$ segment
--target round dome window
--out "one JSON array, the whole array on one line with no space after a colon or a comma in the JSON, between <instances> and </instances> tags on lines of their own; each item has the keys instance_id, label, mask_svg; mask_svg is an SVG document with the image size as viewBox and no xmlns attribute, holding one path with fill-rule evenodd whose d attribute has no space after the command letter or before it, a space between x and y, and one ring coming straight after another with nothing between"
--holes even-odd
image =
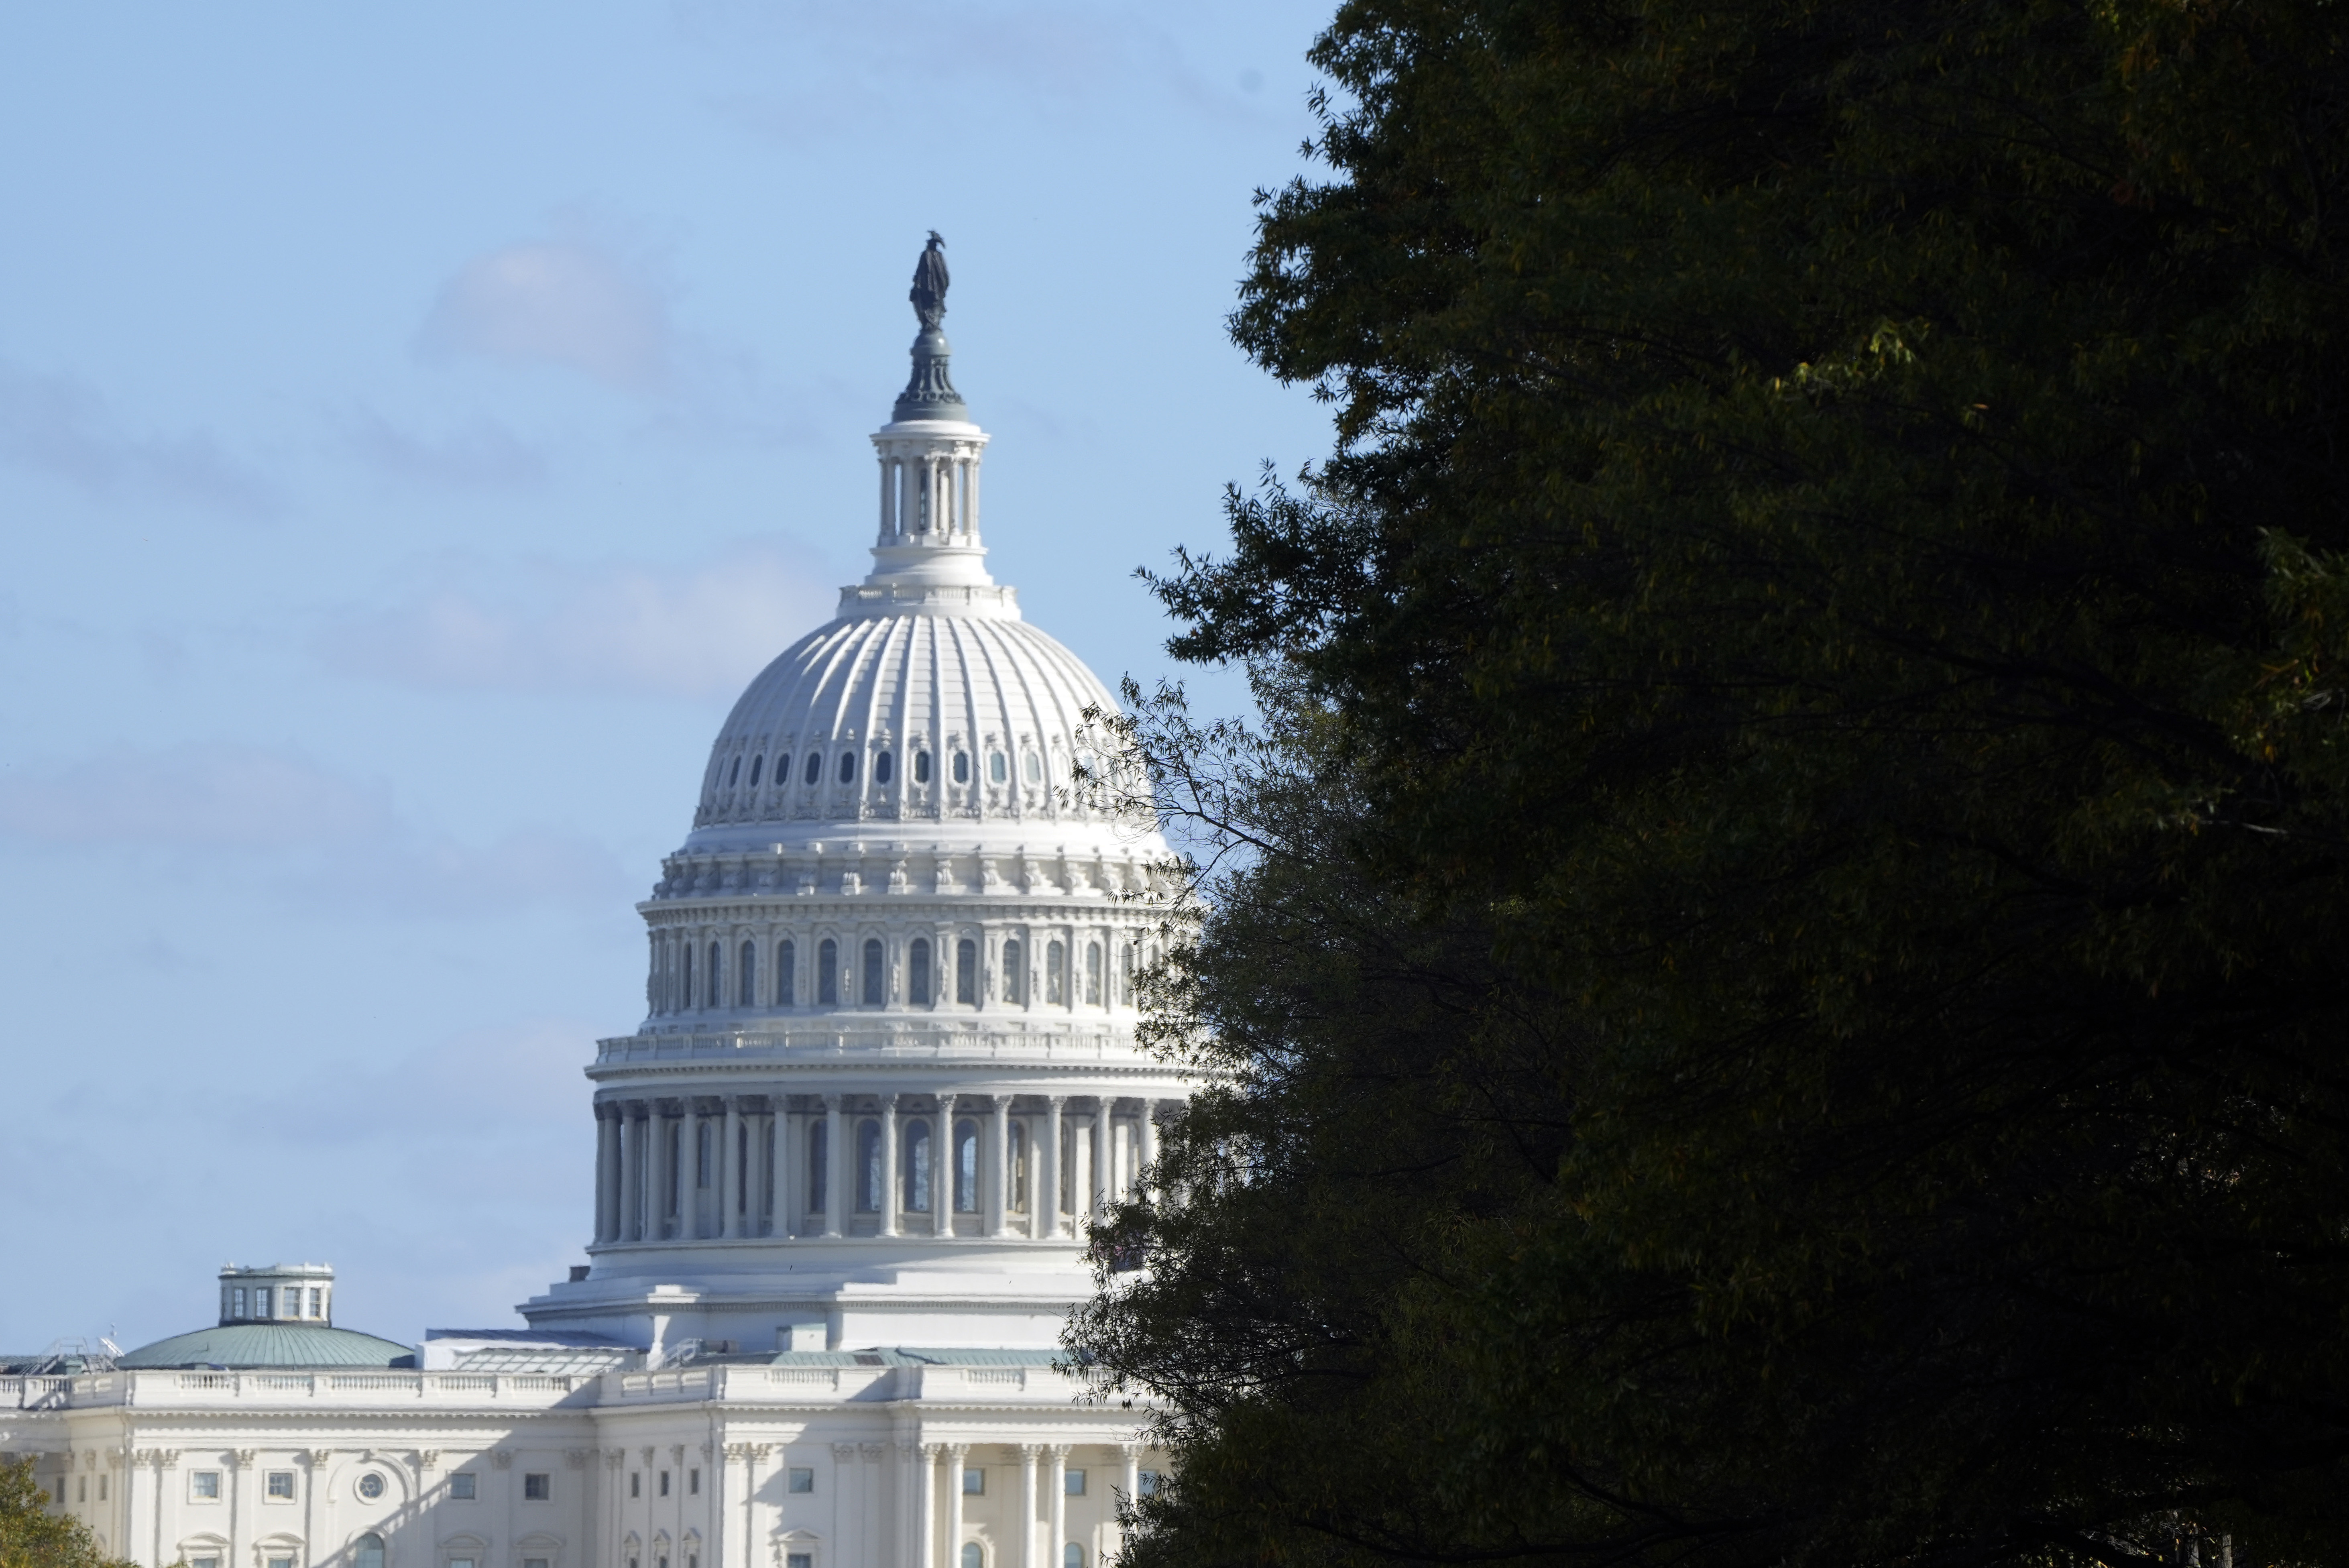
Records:
<instances>
[{"instance_id":1,"label":"round dome window","mask_svg":"<svg viewBox=\"0 0 2349 1568\"><path fill-rule=\"evenodd\" d=\"M371 1501L378 1500L384 1495L386 1485L384 1477L380 1473L369 1472L360 1476L357 1485L357 1493L362 1499Z\"/></svg>"}]
</instances>

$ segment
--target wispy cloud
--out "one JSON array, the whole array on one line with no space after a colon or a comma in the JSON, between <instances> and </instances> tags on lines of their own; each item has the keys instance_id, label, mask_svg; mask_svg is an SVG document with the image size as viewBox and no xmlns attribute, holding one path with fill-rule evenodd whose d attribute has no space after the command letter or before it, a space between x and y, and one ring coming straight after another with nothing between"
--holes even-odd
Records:
<instances>
[{"instance_id":1,"label":"wispy cloud","mask_svg":"<svg viewBox=\"0 0 2349 1568\"><path fill-rule=\"evenodd\" d=\"M152 498L243 517L262 518L275 514L282 506L274 487L261 473L227 453L206 431L161 435L130 431L98 390L73 378L38 373L0 360L0 461L57 479L96 497Z\"/></svg>"},{"instance_id":2,"label":"wispy cloud","mask_svg":"<svg viewBox=\"0 0 2349 1568\"><path fill-rule=\"evenodd\" d=\"M729 695L831 607L836 589L812 559L772 545L746 543L703 565L684 569L626 562L587 567L541 562L494 573L477 562L445 563L440 579L388 607L346 615L318 638L316 649L329 666L347 674L424 688L595 691L690 696Z\"/></svg>"},{"instance_id":3,"label":"wispy cloud","mask_svg":"<svg viewBox=\"0 0 2349 1568\"><path fill-rule=\"evenodd\" d=\"M375 410L362 408L342 413L335 421L343 446L381 478L403 486L445 491L519 489L538 483L545 478L546 463L539 451L494 421L481 420L439 434L420 433L395 424Z\"/></svg>"},{"instance_id":4,"label":"wispy cloud","mask_svg":"<svg viewBox=\"0 0 2349 1568\"><path fill-rule=\"evenodd\" d=\"M478 917L548 904L598 907L625 897L632 882L606 847L575 835L541 829L517 831L478 844L420 829L396 812L388 792L291 753L229 742L191 742L155 749L119 746L47 766L18 766L0 774L0 836L67 848L160 851L200 858L208 875L248 875L291 903L405 917Z\"/></svg>"},{"instance_id":5,"label":"wispy cloud","mask_svg":"<svg viewBox=\"0 0 2349 1568\"><path fill-rule=\"evenodd\" d=\"M361 785L294 754L241 744L191 742L158 750L117 747L46 769L20 769L0 775L0 831L48 843L152 845L183 847L292 846L347 840L384 830L393 819L384 791Z\"/></svg>"},{"instance_id":6,"label":"wispy cloud","mask_svg":"<svg viewBox=\"0 0 2349 1568\"><path fill-rule=\"evenodd\" d=\"M672 327L665 292L646 265L592 237L573 236L505 245L468 261L443 285L419 333L418 348L428 358L471 357L562 368L633 392L657 389L669 377L673 355Z\"/></svg>"}]
</instances>

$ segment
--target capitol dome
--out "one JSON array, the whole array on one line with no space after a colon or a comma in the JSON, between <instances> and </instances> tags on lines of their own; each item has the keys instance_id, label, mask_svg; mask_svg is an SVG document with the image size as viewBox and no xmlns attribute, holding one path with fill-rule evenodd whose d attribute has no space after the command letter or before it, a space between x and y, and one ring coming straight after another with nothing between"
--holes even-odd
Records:
<instances>
[{"instance_id":1,"label":"capitol dome","mask_svg":"<svg viewBox=\"0 0 2349 1568\"><path fill-rule=\"evenodd\" d=\"M873 435L879 480L871 574L843 590L835 617L792 643L750 682L715 737L688 832L637 908L647 928L646 1015L634 1032L602 1040L588 1075L596 1086L595 1226L588 1267L523 1308L534 1327L600 1333L649 1349L684 1341L798 1354L880 1345L1012 1352L1049 1348L1090 1283L1088 1227L1138 1186L1155 1155L1158 1124L1188 1096L1187 1078L1139 1044L1141 980L1163 954L1174 885L1155 822L1097 804L1112 693L1075 654L1021 618L1015 591L988 575L980 517L980 466L988 441L947 375L943 263L935 236L913 297L923 326L893 419Z\"/></svg>"}]
</instances>

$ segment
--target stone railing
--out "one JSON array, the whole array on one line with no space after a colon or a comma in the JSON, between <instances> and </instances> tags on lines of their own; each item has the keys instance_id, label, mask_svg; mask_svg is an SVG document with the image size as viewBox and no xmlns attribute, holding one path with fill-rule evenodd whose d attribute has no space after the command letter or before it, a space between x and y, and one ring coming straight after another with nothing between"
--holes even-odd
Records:
<instances>
[{"instance_id":1,"label":"stone railing","mask_svg":"<svg viewBox=\"0 0 2349 1568\"><path fill-rule=\"evenodd\" d=\"M592 1401L600 1383L595 1376L436 1373L387 1369L340 1371L121 1371L70 1376L0 1379L0 1408L44 1409L116 1405L160 1406L238 1402L289 1403L299 1401L354 1407L431 1400L462 1404L517 1404L536 1407Z\"/></svg>"}]
</instances>

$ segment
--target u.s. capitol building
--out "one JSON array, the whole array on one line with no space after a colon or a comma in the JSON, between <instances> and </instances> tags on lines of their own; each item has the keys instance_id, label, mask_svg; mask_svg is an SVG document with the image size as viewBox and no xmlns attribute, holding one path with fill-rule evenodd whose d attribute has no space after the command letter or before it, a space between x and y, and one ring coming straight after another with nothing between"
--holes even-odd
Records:
<instances>
[{"instance_id":1,"label":"u.s. capitol building","mask_svg":"<svg viewBox=\"0 0 2349 1568\"><path fill-rule=\"evenodd\" d=\"M874 570L750 684L716 738L688 833L639 909L648 928L647 1016L636 1031L596 1045L591 1262L521 1307L528 1329L433 1332L411 1346L336 1326L333 1271L302 1264L222 1271L218 1324L123 1354L27 1364L0 1382L0 1453L32 1456L55 1508L86 1521L110 1554L164 1568L1092 1568L1117 1546L1116 1504L1154 1479L1133 1409L1091 1405L1054 1362L1066 1313L1091 1290L1084 1229L1093 1212L1134 1188L1185 1082L1136 1047L1134 984L1160 940L1163 844L1070 787L1109 692L986 572L979 509L984 434L952 386L942 331L945 269L935 239L916 275L914 377L881 431Z\"/></svg>"}]
</instances>

